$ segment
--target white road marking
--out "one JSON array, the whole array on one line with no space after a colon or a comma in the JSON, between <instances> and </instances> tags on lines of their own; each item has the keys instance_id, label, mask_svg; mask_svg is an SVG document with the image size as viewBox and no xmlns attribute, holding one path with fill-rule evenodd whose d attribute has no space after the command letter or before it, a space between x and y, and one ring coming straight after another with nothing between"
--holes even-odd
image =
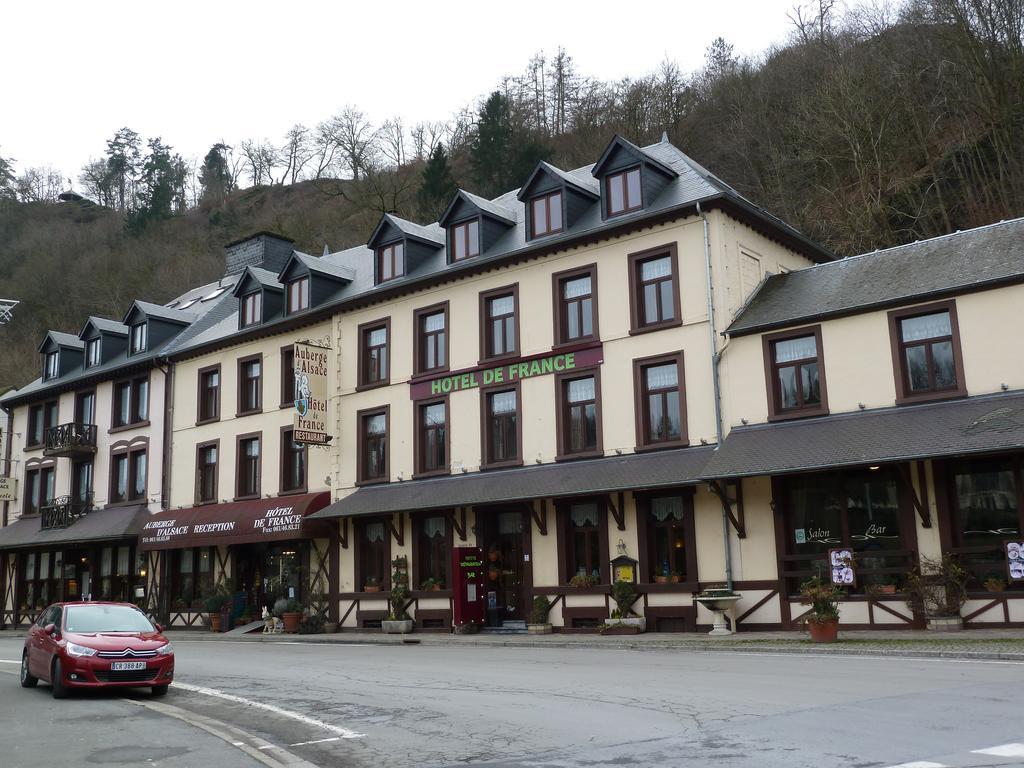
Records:
<instances>
[{"instance_id":1,"label":"white road marking","mask_svg":"<svg viewBox=\"0 0 1024 768\"><path fill-rule=\"evenodd\" d=\"M267 744L257 747L258 751L259 750L282 749L276 745L271 744Z\"/></svg>"},{"instance_id":2,"label":"white road marking","mask_svg":"<svg viewBox=\"0 0 1024 768\"><path fill-rule=\"evenodd\" d=\"M291 744L289 746L293 747L311 745L339 741L341 737L330 737L326 738L317 740L302 742Z\"/></svg>"},{"instance_id":3,"label":"white road marking","mask_svg":"<svg viewBox=\"0 0 1024 768\"><path fill-rule=\"evenodd\" d=\"M944 764L938 763L930 761L912 761L888 767L891 768L949 768Z\"/></svg>"},{"instance_id":4,"label":"white road marking","mask_svg":"<svg viewBox=\"0 0 1024 768\"><path fill-rule=\"evenodd\" d=\"M21 664L20 660L4 660L0 659L0 663L15 664Z\"/></svg>"},{"instance_id":5,"label":"white road marking","mask_svg":"<svg viewBox=\"0 0 1024 768\"><path fill-rule=\"evenodd\" d=\"M365 735L342 727L329 724L301 714L284 709L275 705L249 699L214 689L200 686L196 686L176 681L173 686L177 689L214 697L260 709L315 727L337 734L340 738L349 739L360 738Z\"/></svg>"},{"instance_id":6,"label":"white road marking","mask_svg":"<svg viewBox=\"0 0 1024 768\"><path fill-rule=\"evenodd\" d=\"M5 674L16 676L18 676L21 674L18 672L16 672L4 670L0 670L0 673Z\"/></svg>"},{"instance_id":7,"label":"white road marking","mask_svg":"<svg viewBox=\"0 0 1024 768\"><path fill-rule=\"evenodd\" d=\"M1024 757L1024 743L1011 743L984 749L974 750L971 753L1003 757Z\"/></svg>"}]
</instances>

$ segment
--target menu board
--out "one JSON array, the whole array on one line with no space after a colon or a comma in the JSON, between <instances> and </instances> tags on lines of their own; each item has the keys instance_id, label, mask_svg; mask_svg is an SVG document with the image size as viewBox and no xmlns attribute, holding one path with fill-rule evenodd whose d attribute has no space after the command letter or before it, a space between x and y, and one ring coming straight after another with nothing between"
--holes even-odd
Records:
<instances>
[{"instance_id":1,"label":"menu board","mask_svg":"<svg viewBox=\"0 0 1024 768\"><path fill-rule=\"evenodd\" d=\"M836 585L845 586L854 586L855 582L855 574L853 562L853 554L852 550L845 548L829 550L829 557L831 577L831 583Z\"/></svg>"},{"instance_id":2,"label":"menu board","mask_svg":"<svg viewBox=\"0 0 1024 768\"><path fill-rule=\"evenodd\" d=\"M1005 546L1009 579L1011 583L1018 582L1024 582L1024 541L1006 541Z\"/></svg>"}]
</instances>

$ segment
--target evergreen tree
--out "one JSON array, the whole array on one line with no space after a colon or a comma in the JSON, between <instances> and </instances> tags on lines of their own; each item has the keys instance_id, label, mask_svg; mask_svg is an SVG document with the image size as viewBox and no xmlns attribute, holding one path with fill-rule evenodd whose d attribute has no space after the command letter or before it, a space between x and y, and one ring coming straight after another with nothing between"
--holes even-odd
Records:
<instances>
[{"instance_id":1,"label":"evergreen tree","mask_svg":"<svg viewBox=\"0 0 1024 768\"><path fill-rule=\"evenodd\" d=\"M222 204L226 195L233 191L233 184L228 162L227 155L231 148L223 143L215 143L205 156L199 172L199 179L201 186L201 201L212 206L218 206Z\"/></svg>"},{"instance_id":2,"label":"evergreen tree","mask_svg":"<svg viewBox=\"0 0 1024 768\"><path fill-rule=\"evenodd\" d=\"M16 196L16 178L14 173L13 158L5 158L0 154L0 199L14 199Z\"/></svg>"},{"instance_id":3,"label":"evergreen tree","mask_svg":"<svg viewBox=\"0 0 1024 768\"><path fill-rule=\"evenodd\" d=\"M107 173L104 185L111 191L117 210L133 213L137 206L137 186L141 157L141 139L137 133L126 127L117 131L113 139L107 141Z\"/></svg>"},{"instance_id":4,"label":"evergreen tree","mask_svg":"<svg viewBox=\"0 0 1024 768\"><path fill-rule=\"evenodd\" d=\"M448 156L443 144L438 143L431 153L423 170L421 186L417 194L417 201L420 215L424 221L434 221L439 217L451 200L457 190L457 186L452 176Z\"/></svg>"},{"instance_id":5,"label":"evergreen tree","mask_svg":"<svg viewBox=\"0 0 1024 768\"><path fill-rule=\"evenodd\" d=\"M149 153L144 162L140 179L139 208L132 221L133 229L139 230L150 221L168 218L182 205L185 169L185 165L180 156L172 154L171 148L163 144L159 137L148 141Z\"/></svg>"},{"instance_id":6,"label":"evergreen tree","mask_svg":"<svg viewBox=\"0 0 1024 768\"><path fill-rule=\"evenodd\" d=\"M495 90L481 108L477 123L477 129L470 148L470 161L479 194L490 198L515 188L521 184L539 160L544 159L548 154L545 146L533 138L525 128L518 127L513 118L512 108L509 99Z\"/></svg>"}]
</instances>

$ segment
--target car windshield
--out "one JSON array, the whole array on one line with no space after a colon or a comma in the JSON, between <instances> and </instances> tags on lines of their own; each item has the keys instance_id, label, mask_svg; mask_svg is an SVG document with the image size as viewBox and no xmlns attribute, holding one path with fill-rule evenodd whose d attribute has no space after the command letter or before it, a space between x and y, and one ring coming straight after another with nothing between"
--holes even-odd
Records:
<instances>
[{"instance_id":1,"label":"car windshield","mask_svg":"<svg viewBox=\"0 0 1024 768\"><path fill-rule=\"evenodd\" d=\"M84 605L66 607L66 632L82 633L103 632L154 632L154 627L143 613L133 607L113 605Z\"/></svg>"}]
</instances>

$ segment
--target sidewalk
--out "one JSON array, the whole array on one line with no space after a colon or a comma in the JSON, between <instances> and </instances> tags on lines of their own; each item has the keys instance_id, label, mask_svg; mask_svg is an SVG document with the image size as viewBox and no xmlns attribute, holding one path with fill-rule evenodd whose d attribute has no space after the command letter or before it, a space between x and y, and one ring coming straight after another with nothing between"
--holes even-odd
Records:
<instances>
[{"instance_id":1,"label":"sidewalk","mask_svg":"<svg viewBox=\"0 0 1024 768\"><path fill-rule=\"evenodd\" d=\"M440 633L415 633L407 635L386 635L378 631L356 631L331 634L305 635L264 635L259 632L243 635L214 634L207 631L168 630L164 633L173 642L218 642L360 644L441 646L466 648L477 647L605 649L640 650L674 650L694 652L728 652L777 653L997 660L1024 662L1024 629L978 629L958 632L900 631L871 630L841 631L839 642L830 645L814 644L801 632L746 632L729 636L682 633L651 633L629 636L604 636L596 634L555 634L547 635L493 634L459 635ZM24 630L2 630L0 639L24 637Z\"/></svg>"}]
</instances>

